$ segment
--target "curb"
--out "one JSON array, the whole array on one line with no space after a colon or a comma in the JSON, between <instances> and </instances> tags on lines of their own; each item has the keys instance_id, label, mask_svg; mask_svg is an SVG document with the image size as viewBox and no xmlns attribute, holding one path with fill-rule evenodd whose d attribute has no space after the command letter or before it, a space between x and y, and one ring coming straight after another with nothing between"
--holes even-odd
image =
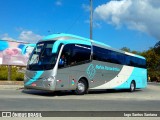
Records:
<instances>
[{"instance_id":1,"label":"curb","mask_svg":"<svg viewBox=\"0 0 160 120\"><path fill-rule=\"evenodd\" d=\"M156 85L160 85L160 82L148 82L148 84Z\"/></svg>"},{"instance_id":2,"label":"curb","mask_svg":"<svg viewBox=\"0 0 160 120\"><path fill-rule=\"evenodd\" d=\"M23 81L4 81L0 80L0 85L23 85L24 84Z\"/></svg>"},{"instance_id":3,"label":"curb","mask_svg":"<svg viewBox=\"0 0 160 120\"><path fill-rule=\"evenodd\" d=\"M8 89L20 90L18 89L23 89L24 86L23 81L4 81L0 80L0 90L6 89L10 90Z\"/></svg>"},{"instance_id":4,"label":"curb","mask_svg":"<svg viewBox=\"0 0 160 120\"><path fill-rule=\"evenodd\" d=\"M19 90L24 88L24 86L22 85L0 85L0 90L7 90L5 89L12 90Z\"/></svg>"}]
</instances>

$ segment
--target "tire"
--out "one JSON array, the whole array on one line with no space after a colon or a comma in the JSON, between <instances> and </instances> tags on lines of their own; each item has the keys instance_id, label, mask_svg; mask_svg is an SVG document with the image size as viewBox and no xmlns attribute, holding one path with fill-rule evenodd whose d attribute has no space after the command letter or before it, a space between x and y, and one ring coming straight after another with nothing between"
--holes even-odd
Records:
<instances>
[{"instance_id":1,"label":"tire","mask_svg":"<svg viewBox=\"0 0 160 120\"><path fill-rule=\"evenodd\" d=\"M130 92L134 92L136 88L136 85L134 81L132 81L130 85L130 90L129 88Z\"/></svg>"},{"instance_id":2,"label":"tire","mask_svg":"<svg viewBox=\"0 0 160 120\"><path fill-rule=\"evenodd\" d=\"M76 87L75 93L78 95L85 95L83 94L87 93L88 87L87 88L87 83L84 79L80 79L77 84L77 89Z\"/></svg>"}]
</instances>

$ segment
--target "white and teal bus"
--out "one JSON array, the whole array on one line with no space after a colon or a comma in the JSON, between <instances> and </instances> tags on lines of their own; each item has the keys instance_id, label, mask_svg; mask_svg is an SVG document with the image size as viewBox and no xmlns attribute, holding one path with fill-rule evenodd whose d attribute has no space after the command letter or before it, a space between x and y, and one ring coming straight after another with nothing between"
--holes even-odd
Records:
<instances>
[{"instance_id":1,"label":"white and teal bus","mask_svg":"<svg viewBox=\"0 0 160 120\"><path fill-rule=\"evenodd\" d=\"M46 37L39 41L36 45L29 59L26 72L25 73L24 85L26 89L27 88L45 90L53 91L70 90L74 90L76 94L83 94L87 93L87 91L95 89L126 89L132 92L136 89L145 88L147 85L147 76L146 61L144 57L130 53L115 49L105 44L96 41L81 37L73 35L67 34L54 34Z\"/></svg>"}]
</instances>

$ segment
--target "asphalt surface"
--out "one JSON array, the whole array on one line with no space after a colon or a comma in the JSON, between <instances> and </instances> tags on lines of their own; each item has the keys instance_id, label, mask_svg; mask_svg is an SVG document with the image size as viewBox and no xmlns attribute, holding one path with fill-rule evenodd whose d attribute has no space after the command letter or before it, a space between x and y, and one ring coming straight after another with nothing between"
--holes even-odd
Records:
<instances>
[{"instance_id":1,"label":"asphalt surface","mask_svg":"<svg viewBox=\"0 0 160 120\"><path fill-rule=\"evenodd\" d=\"M56 92L50 92L34 90L14 89L4 89L0 90L0 110L5 110L5 111L9 110L28 111L35 111L39 110L46 111L144 111L142 110L149 111L160 111L160 85L158 84L149 84L147 88L146 89L138 90L134 91L136 92L131 93L124 90L117 90L89 92L89 94L78 96L80 95L73 95L75 94L70 91Z\"/></svg>"},{"instance_id":2,"label":"asphalt surface","mask_svg":"<svg viewBox=\"0 0 160 120\"><path fill-rule=\"evenodd\" d=\"M132 93L122 90L103 91L89 92L89 94L78 96L79 95L74 95L71 91L57 92L50 92L34 90L14 89L1 89L0 92L0 110L7 111L160 111L160 84L152 83L154 84L149 84L147 88L146 89L138 90Z\"/></svg>"}]
</instances>

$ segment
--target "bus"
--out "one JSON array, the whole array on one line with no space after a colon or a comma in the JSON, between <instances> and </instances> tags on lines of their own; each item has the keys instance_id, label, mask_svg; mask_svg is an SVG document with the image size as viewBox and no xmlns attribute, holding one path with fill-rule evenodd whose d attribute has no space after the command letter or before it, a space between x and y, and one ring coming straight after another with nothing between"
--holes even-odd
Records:
<instances>
[{"instance_id":1,"label":"bus","mask_svg":"<svg viewBox=\"0 0 160 120\"><path fill-rule=\"evenodd\" d=\"M37 89L51 91L58 91L73 90L76 94L81 95L86 94L89 90L116 89L124 89L128 90L132 92L138 89L145 88L147 85L147 77L146 60L144 57L130 53L115 49L103 43L92 40L78 36L74 35L61 33L62 34L53 34L45 37L37 43L34 49L31 54L27 64L27 67L24 78L24 87L28 89Z\"/></svg>"}]
</instances>

